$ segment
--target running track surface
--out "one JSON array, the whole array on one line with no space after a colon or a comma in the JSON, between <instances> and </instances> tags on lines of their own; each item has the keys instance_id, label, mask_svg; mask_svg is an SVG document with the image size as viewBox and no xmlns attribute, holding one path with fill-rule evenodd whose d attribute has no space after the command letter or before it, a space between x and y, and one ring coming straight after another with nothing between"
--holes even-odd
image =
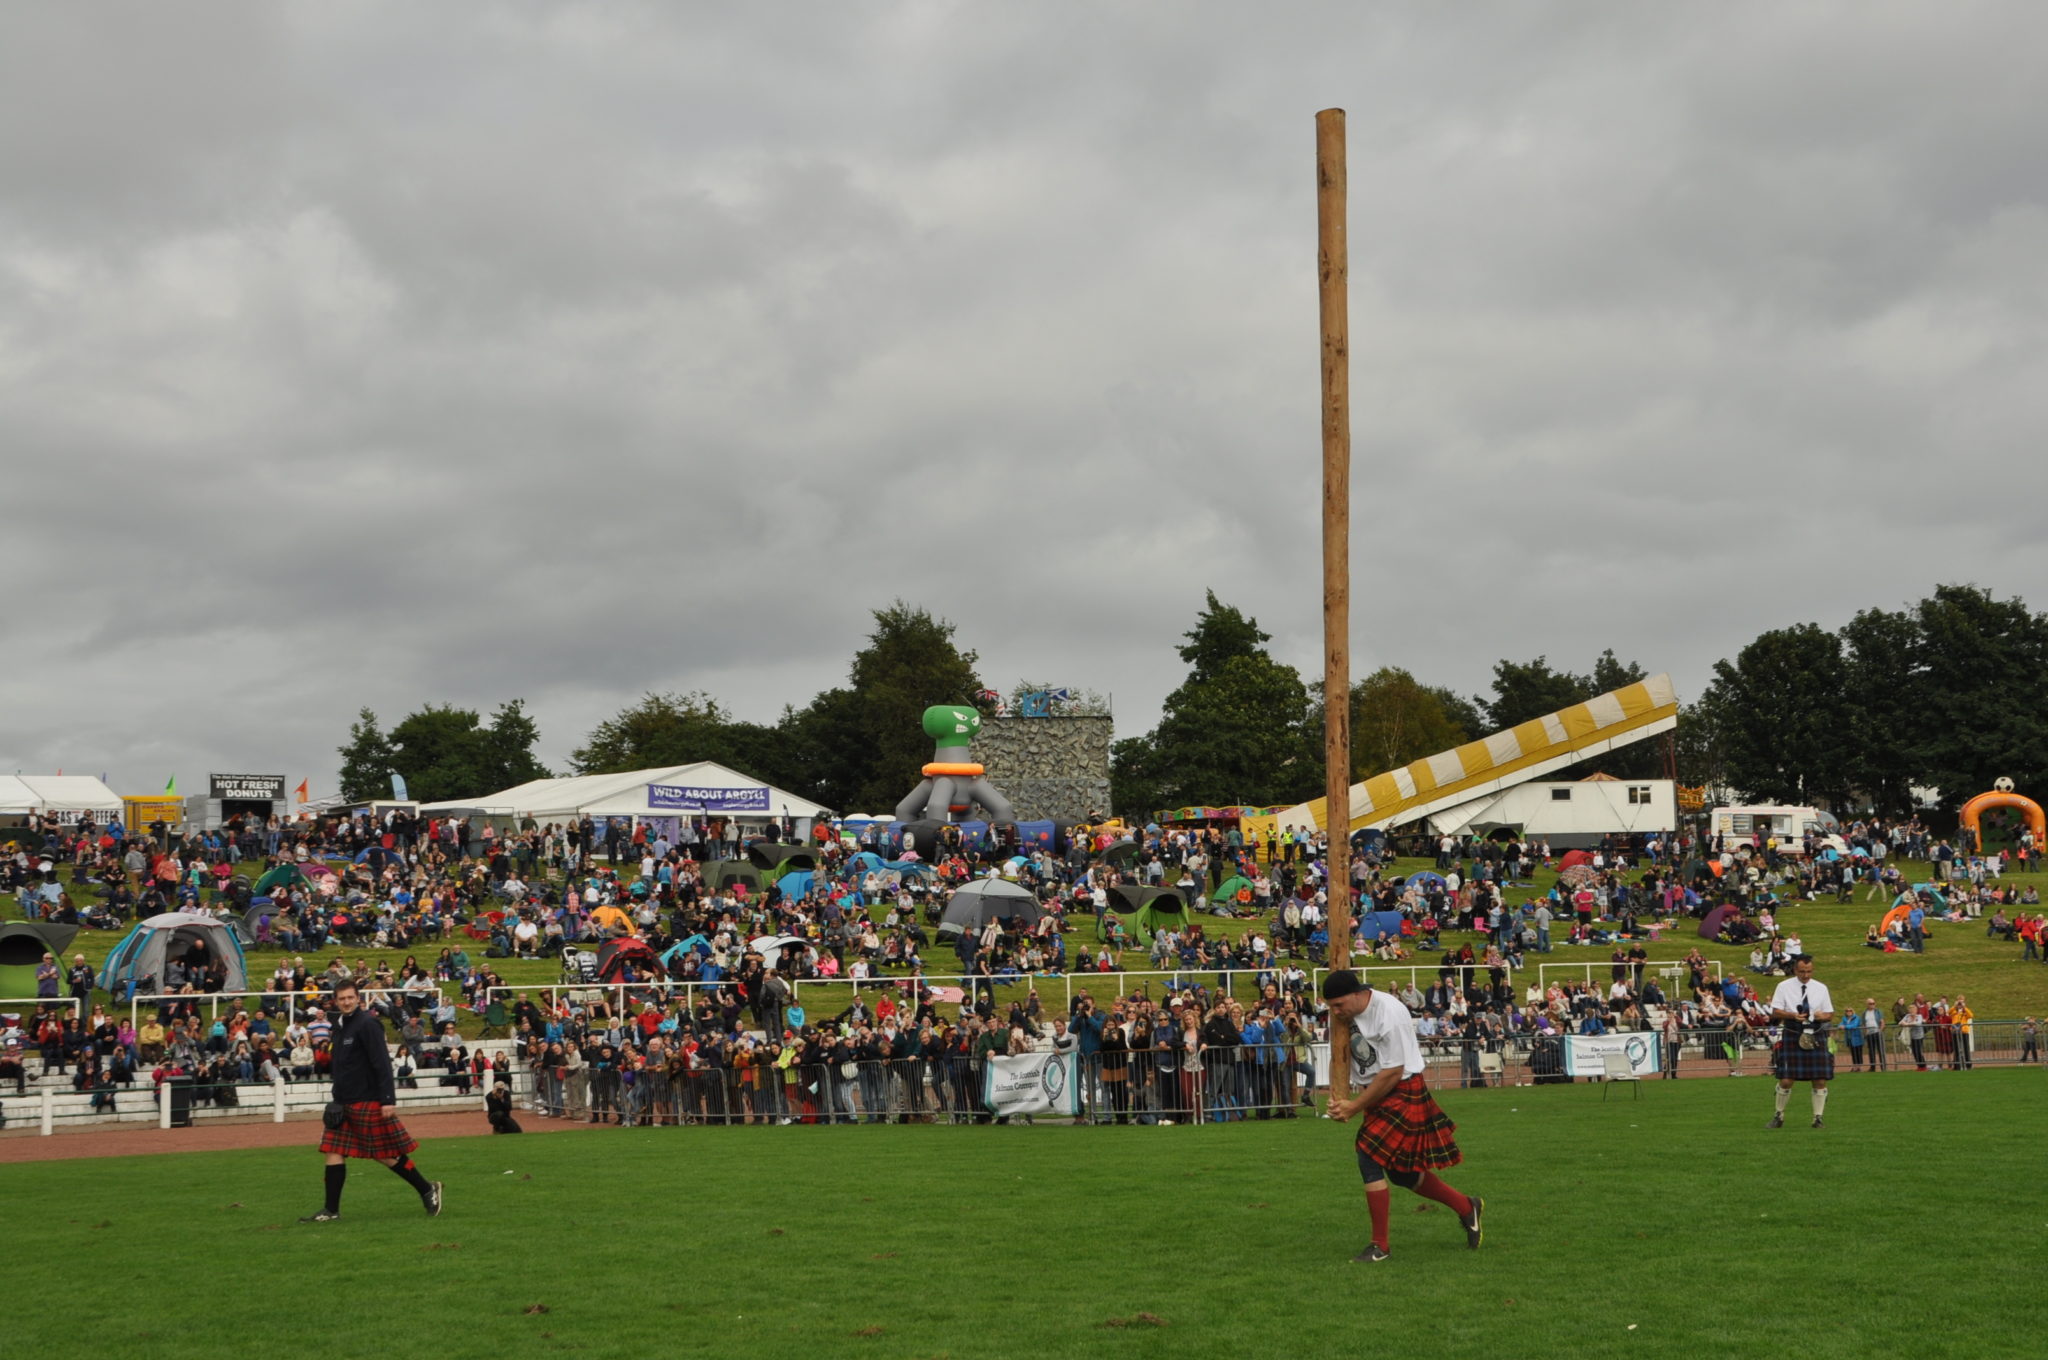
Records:
<instances>
[{"instance_id":1,"label":"running track surface","mask_svg":"<svg viewBox=\"0 0 2048 1360\"><path fill-rule=\"evenodd\" d=\"M317 1119L301 1118L280 1124L267 1119L227 1122L210 1120L188 1128L165 1130L152 1126L85 1129L42 1137L31 1128L0 1135L0 1164L184 1152L295 1146L304 1148L310 1156L317 1148L322 1127ZM445 1113L426 1113L404 1117L406 1128L421 1141L490 1133L482 1111ZM522 1112L522 1127L529 1132L553 1132L595 1128L576 1121L528 1117Z\"/></svg>"}]
</instances>

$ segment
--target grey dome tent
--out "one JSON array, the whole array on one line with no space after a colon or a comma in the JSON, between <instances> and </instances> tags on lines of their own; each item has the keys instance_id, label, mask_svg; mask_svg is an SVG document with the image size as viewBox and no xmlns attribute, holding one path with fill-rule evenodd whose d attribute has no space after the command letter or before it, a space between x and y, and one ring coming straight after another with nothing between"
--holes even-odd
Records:
<instances>
[{"instance_id":1,"label":"grey dome tent","mask_svg":"<svg viewBox=\"0 0 2048 1360\"><path fill-rule=\"evenodd\" d=\"M246 991L247 977L242 945L228 921L191 913L173 912L150 917L137 925L108 955L97 982L117 1000L125 998L134 985L149 979L153 987L161 988L168 963L198 950L226 964L225 991Z\"/></svg>"}]
</instances>

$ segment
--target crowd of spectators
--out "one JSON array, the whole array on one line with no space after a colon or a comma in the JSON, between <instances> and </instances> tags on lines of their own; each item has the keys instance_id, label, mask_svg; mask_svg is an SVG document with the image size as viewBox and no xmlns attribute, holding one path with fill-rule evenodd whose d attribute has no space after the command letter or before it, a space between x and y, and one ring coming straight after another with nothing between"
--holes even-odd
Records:
<instances>
[{"instance_id":1,"label":"crowd of spectators","mask_svg":"<svg viewBox=\"0 0 2048 1360\"><path fill-rule=\"evenodd\" d=\"M736 825L718 818L682 822L673 842L645 825L576 823L511 830L394 812L382 820L233 821L222 831L181 838L91 825L39 828L43 844L0 861L27 914L108 927L169 907L253 919L260 941L284 950L263 997L216 1020L200 1001L223 986L218 960L174 961L160 988L173 994L142 1027L48 1010L1 1041L113 1099L144 1075L189 1075L231 1101L234 1082L322 1078L326 994L342 976L362 982L395 1028L405 1078L485 1090L509 1069L532 1073L539 1107L550 1115L622 1122L976 1117L979 1063L990 1054L1075 1048L1107 1115L1160 1121L1293 1111L1319 1020L1306 971L1328 957L1324 845L1306 833L1249 842L1234 830L1147 828L1113 865L1085 829L1061 852L945 833L922 852L826 835L807 847L817 867L797 894L717 870L746 848ZM1400 987L1427 1048L1520 1053L1544 1069L1566 1035L1655 1030L1731 1060L1768 1039L1768 1015L1752 981L1781 975L1802 946L1783 914L1826 893L1925 903L1945 920L1978 920L2040 958L2042 918L2005 910L2039 899L2001 884L2004 856L1963 853L1912 823L1856 822L1825 843L1614 838L1539 895L1526 885L1554 856L1543 842L1458 838L1358 844L1353 864L1362 954L1435 975ZM512 1006L513 1056L472 1053L457 1022L507 992L496 959L551 956L630 932L668 961L620 970L627 993L554 988ZM1023 886L1038 908L955 937L962 988L929 985L938 912L954 887L992 873ZM1655 931L1723 907L1722 939L1752 945L1748 975L1720 976L1696 948L1675 976L1645 975ZM1146 967L1167 975L1156 1003L1142 986L1100 1011L1080 992L1069 1015L1045 1016L1032 980ZM1940 1003L1891 1020L1930 1037L1936 1062L1966 1067L1970 1017ZM1111 889L1133 884L1175 889L1184 909L1148 939L1111 906ZM1531 960L1563 946L1604 952L1608 982L1527 982ZM803 982L853 982L851 1007L813 1018L794 999ZM300 868L259 904L242 861ZM82 958L37 983L86 999L93 983ZM1903 885L1898 854L1931 856L1939 886ZM1394 875L1394 850L1433 855L1436 873ZM347 949L413 951L399 964L344 961ZM1926 921L1898 921L1902 947L1924 948ZM1255 918L1249 930L1216 931L1208 916ZM765 958L749 943L767 935L791 942ZM1001 986L1028 990L1003 1013L994 1000ZM1231 995L1242 980L1257 994L1249 1009ZM1219 885L1241 876L1242 888L1218 902Z\"/></svg>"}]
</instances>

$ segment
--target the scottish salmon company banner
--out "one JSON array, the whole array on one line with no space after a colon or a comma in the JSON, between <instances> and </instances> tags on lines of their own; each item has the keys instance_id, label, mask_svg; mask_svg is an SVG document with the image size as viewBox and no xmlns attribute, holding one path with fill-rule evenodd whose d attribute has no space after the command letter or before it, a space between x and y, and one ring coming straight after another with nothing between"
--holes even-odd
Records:
<instances>
[{"instance_id":1,"label":"the scottish salmon company banner","mask_svg":"<svg viewBox=\"0 0 2048 1360\"><path fill-rule=\"evenodd\" d=\"M1566 1035L1565 1065L1566 1075L1575 1076L1603 1076L1605 1059L1611 1053L1625 1056L1633 1073L1639 1077L1656 1076L1661 1070L1661 1036L1655 1033L1629 1032L1606 1035Z\"/></svg>"},{"instance_id":2,"label":"the scottish salmon company banner","mask_svg":"<svg viewBox=\"0 0 2048 1360\"><path fill-rule=\"evenodd\" d=\"M1077 1057L1072 1054L1030 1054L1015 1056L991 1056L985 1060L982 1096L984 1107L997 1115L1042 1114L1080 1116L1082 1109Z\"/></svg>"}]
</instances>

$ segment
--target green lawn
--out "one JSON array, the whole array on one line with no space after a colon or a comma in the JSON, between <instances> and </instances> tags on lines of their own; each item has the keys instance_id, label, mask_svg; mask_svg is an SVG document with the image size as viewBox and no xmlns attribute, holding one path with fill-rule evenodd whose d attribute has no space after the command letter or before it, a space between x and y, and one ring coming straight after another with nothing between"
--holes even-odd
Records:
<instances>
[{"instance_id":1,"label":"green lawn","mask_svg":"<svg viewBox=\"0 0 2048 1360\"><path fill-rule=\"evenodd\" d=\"M1449 1213L1396 1190L1390 1262L1350 1265L1368 1230L1347 1132L1319 1120L1170 1128L888 1126L618 1130L440 1141L421 1149L421 1166L448 1184L448 1212L432 1221L388 1172L354 1163L342 1223L312 1228L294 1220L318 1204L320 1159L309 1148L0 1166L12 1252L8 1351L24 1356L204 1357L239 1354L478 1357L537 1354L908 1357L1346 1355L1622 1357L1720 1355L2033 1357L2042 1350L2022 1301L2048 1221L2036 1146L2044 1096L2041 1071L1981 1070L1968 1076L1902 1074L1841 1084L1822 1132L1807 1128L1802 1087L1788 1129L1767 1134L1768 1081L1659 1082L1604 1102L1594 1085L1443 1093L1468 1159L1447 1178L1488 1200L1487 1244L1473 1254Z\"/></svg>"},{"instance_id":2,"label":"green lawn","mask_svg":"<svg viewBox=\"0 0 2048 1360\"><path fill-rule=\"evenodd\" d=\"M1933 925L1926 955L1884 954L1861 947L1865 928L1882 917L1884 905L1863 902L1860 888L1855 902L1839 906L1831 899L1793 905L1781 913L1781 922L1800 931L1807 948L1819 957L1818 972L1844 1003L1874 996L1884 1005L1902 993L1967 994L1979 1019L2010 1018L2048 1011L2048 968L2019 964L2019 946L1986 938L1982 924ZM1651 948L1653 959L1680 959L1694 944L1733 972L1745 969L1749 951L1700 940L1691 924L1683 923ZM490 961L510 985L546 986L559 980L556 961L507 960ZM801 998L812 1015L833 1014L849 1004L849 986L806 984ZM1530 962L1591 964L1595 980L1606 980L1607 947L1575 949L1561 946L1550 956ZM120 935L85 931L72 948L97 966ZM928 976L938 977L958 967L951 949L936 941L926 952ZM281 950L255 950L248 956L253 983L261 986L275 966ZM1237 938L1255 923L1200 916L1209 934ZM1070 956L1096 945L1093 920L1085 920L1066 937ZM1066 991L1058 978L1033 978L1048 1009L1063 1005ZM1534 885L1510 892L1511 904L1549 889L1555 875L1543 870ZM345 957L400 962L406 951L348 950ZM1098 998L1117 991L1116 979L1092 978L1087 984ZM1131 949L1123 958L1126 969L1150 969L1143 949ZM1433 972L1435 956L1422 952L1414 958L1425 984ZM1024 994L1022 985L997 990L1000 1005ZM1392 872L1405 873L1429 866L1426 860L1404 860ZM2010 876L2048 889L2048 874ZM1917 882L1930 876L1927 865L1913 864L1908 876ZM429 963L438 952L436 945L410 951ZM7 916L17 915L13 898L0 899ZM1250 978L1240 978L1235 991L1250 996ZM466 940L473 956L481 962L482 946ZM472 1019L463 1028L473 1036L481 1027ZM1452 946L1468 937L1444 936ZM1156 996L1160 979L1149 982Z\"/></svg>"}]
</instances>

